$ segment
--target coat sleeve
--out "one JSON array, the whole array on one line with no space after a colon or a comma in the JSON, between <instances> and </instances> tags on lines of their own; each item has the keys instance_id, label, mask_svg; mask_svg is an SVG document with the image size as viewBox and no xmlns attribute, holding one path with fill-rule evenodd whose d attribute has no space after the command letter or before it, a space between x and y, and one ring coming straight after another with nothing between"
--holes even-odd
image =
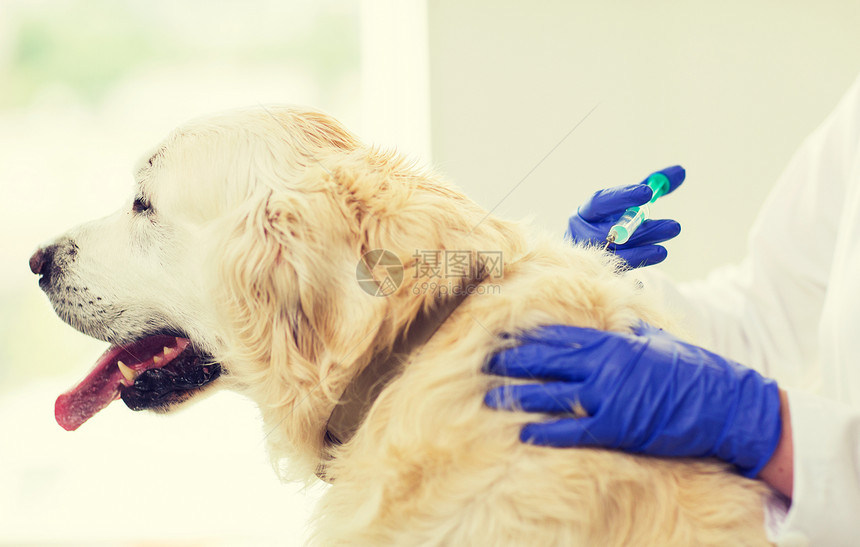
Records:
<instances>
[{"instance_id":1,"label":"coat sleeve","mask_svg":"<svg viewBox=\"0 0 860 547\"><path fill-rule=\"evenodd\" d=\"M794 444L794 496L790 503L775 495L765 506L768 538L783 547L808 546L856 546L860 537L860 435L860 412L835 401L801 390L787 390L792 421Z\"/></svg>"},{"instance_id":2,"label":"coat sleeve","mask_svg":"<svg viewBox=\"0 0 860 547\"><path fill-rule=\"evenodd\" d=\"M858 79L831 115L801 146L769 195L751 231L746 256L740 264L720 268L701 281L676 285L658 272L641 271L638 275L646 285L657 290L682 316L683 324L698 343L775 379L789 394L794 443L794 498L783 510L777 498L768 505L770 535L781 545L852 545L860 535L860 411L831 399L834 394L816 393L821 383L821 367L860 366L860 363L820 363L820 323L828 290L840 222L846 214L849 194L860 193L860 79Z\"/></svg>"},{"instance_id":3,"label":"coat sleeve","mask_svg":"<svg viewBox=\"0 0 860 547\"><path fill-rule=\"evenodd\" d=\"M839 222L845 205L852 161L856 157L860 140L860 83L858 79L836 109L797 151L765 202L750 232L746 256L741 263L722 267L712 272L706 279L677 285L657 271L636 271L645 284L658 290L683 317L685 325L699 344L739 361L788 385L807 386L817 367L818 327L827 290Z\"/></svg>"}]
</instances>

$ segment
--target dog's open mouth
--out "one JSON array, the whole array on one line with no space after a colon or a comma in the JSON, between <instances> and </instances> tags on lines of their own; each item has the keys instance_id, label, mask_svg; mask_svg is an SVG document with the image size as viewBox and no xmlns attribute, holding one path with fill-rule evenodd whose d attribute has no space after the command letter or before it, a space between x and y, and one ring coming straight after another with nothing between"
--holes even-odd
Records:
<instances>
[{"instance_id":1,"label":"dog's open mouth","mask_svg":"<svg viewBox=\"0 0 860 547\"><path fill-rule=\"evenodd\" d=\"M121 398L130 409L137 410L165 408L171 404L188 398L190 391L201 387L218 378L221 372L220 364L212 363L207 356L195 352L189 340L185 338L156 334L122 346L111 346L98 360L94 368L84 380L67 392L58 397L55 404L55 417L59 425L69 431L76 429L91 417L114 401Z\"/></svg>"}]
</instances>

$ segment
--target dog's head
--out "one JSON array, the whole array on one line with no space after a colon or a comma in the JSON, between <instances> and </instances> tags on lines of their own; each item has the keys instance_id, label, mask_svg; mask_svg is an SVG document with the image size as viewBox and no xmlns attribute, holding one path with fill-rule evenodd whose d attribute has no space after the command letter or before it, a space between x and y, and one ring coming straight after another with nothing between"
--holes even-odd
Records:
<instances>
[{"instance_id":1,"label":"dog's head","mask_svg":"<svg viewBox=\"0 0 860 547\"><path fill-rule=\"evenodd\" d=\"M307 110L259 107L193 122L176 130L135 169L135 194L112 216L76 227L35 253L29 263L59 316L80 331L111 344L86 379L56 401L56 418L65 429L74 429L118 397L133 409L166 410L219 383L246 392L260 404L273 443L283 450L316 454L327 414L350 378L375 354L385 350L420 310L432 304L432 293L416 298L405 283L385 299L368 293L356 280L356 269L365 253L378 248L392 252L408 271L417 249L494 249L502 239L499 223L466 198L397 157L365 146L332 118Z\"/></svg>"}]
</instances>

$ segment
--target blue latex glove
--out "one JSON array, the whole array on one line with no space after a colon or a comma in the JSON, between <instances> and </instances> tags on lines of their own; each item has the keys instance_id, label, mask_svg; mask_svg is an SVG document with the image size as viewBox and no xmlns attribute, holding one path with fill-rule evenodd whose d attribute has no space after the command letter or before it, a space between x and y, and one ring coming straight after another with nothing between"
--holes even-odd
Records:
<instances>
[{"instance_id":1,"label":"blue latex glove","mask_svg":"<svg viewBox=\"0 0 860 547\"><path fill-rule=\"evenodd\" d=\"M647 203L652 197L652 190L645 185L647 177L642 183L600 190L578 208L577 213L570 217L566 236L576 242L585 242L603 246L610 229L627 208ZM610 249L634 268L655 264L663 261L667 255L665 247L657 244L675 237L680 233L681 228L679 222L672 220L646 220L634 233L628 242L622 245L610 245ZM672 166L657 172L663 174L669 179L670 187L667 193L672 192L681 185L685 178L685 170L680 166Z\"/></svg>"},{"instance_id":2,"label":"blue latex glove","mask_svg":"<svg viewBox=\"0 0 860 547\"><path fill-rule=\"evenodd\" d=\"M565 326L546 327L521 337L522 345L494 354L486 370L493 374L545 381L546 383L497 387L487 393L485 403L491 407L562 415L559 419L529 424L523 427L520 437L523 442L560 447L581 446L598 446L658 456L697 457L713 456L735 465L746 477L755 477L772 456L781 435L780 400L776 383L743 366L680 340L666 332L641 322L631 335ZM575 418L571 411L577 403L588 413L586 417Z\"/></svg>"}]
</instances>

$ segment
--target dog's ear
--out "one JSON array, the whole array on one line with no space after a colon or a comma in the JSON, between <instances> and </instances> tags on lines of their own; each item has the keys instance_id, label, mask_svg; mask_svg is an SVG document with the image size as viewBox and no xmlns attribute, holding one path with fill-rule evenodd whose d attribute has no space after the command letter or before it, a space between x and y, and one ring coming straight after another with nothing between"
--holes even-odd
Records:
<instances>
[{"instance_id":1,"label":"dog's ear","mask_svg":"<svg viewBox=\"0 0 860 547\"><path fill-rule=\"evenodd\" d=\"M241 352L237 357L263 379L277 377L299 390L319 386L331 396L339 395L340 376L349 376L348 366L365 355L375 339L373 328L384 321L385 303L362 290L356 278L361 242L355 231L353 213L339 194L329 173L320 166L311 166L296 189L277 192L269 191L246 204L234 220L232 230L220 249L220 285L223 291L221 303L233 328L228 346Z\"/></svg>"},{"instance_id":2,"label":"dog's ear","mask_svg":"<svg viewBox=\"0 0 860 547\"><path fill-rule=\"evenodd\" d=\"M267 440L276 468L283 476L307 477L317 464L322 442L321 430L329 413L362 359L366 360L375 339L373 329L383 321L383 303L362 291L356 282L354 252L350 251L344 215L324 192L288 190L275 193L267 190L247 201L232 219L218 250L217 304L227 328L223 336L227 351L221 358L236 386L263 408ZM290 463L286 468L281 465L285 455Z\"/></svg>"}]
</instances>

